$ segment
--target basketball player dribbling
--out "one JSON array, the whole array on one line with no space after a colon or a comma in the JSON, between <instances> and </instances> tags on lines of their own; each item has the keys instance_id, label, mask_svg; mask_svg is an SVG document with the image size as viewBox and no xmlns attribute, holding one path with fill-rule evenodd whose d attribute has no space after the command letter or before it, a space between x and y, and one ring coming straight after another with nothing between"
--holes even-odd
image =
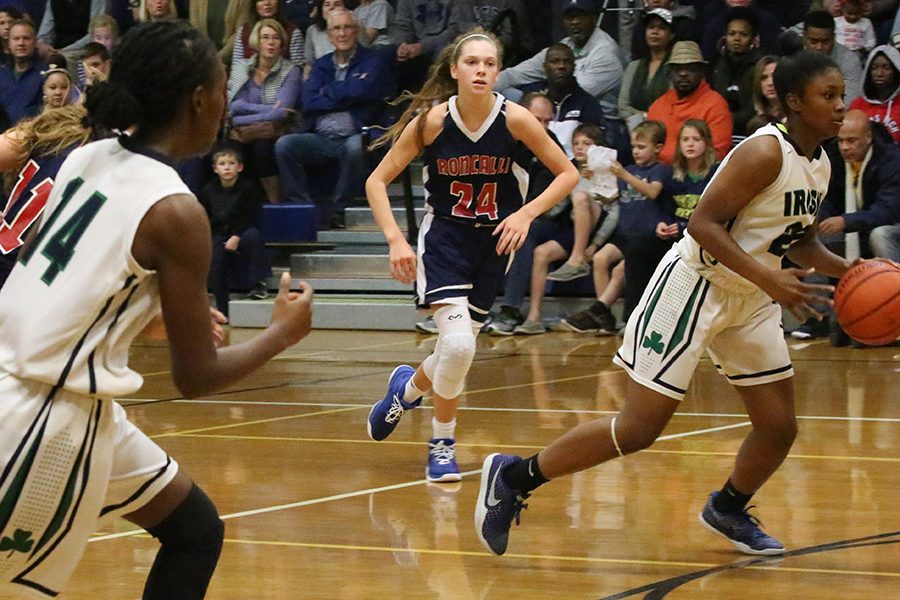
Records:
<instances>
[{"instance_id":1,"label":"basketball player dribbling","mask_svg":"<svg viewBox=\"0 0 900 600\"><path fill-rule=\"evenodd\" d=\"M431 309L439 333L434 352L416 369L406 365L397 366L389 378L387 394L372 407L367 423L370 438L381 441L393 432L404 412L419 405L424 394L431 390L435 409L425 478L433 482L453 482L462 479L455 457L455 432L458 401L476 350L476 336L492 305L510 260L508 255L522 245L533 219L564 198L578 181L578 173L530 111L491 91L500 69L500 42L493 36L477 28L456 38L441 54L421 92L411 97L412 103L393 130L394 144L366 183L367 196L375 218L389 243L392 277L407 284L416 281L417 306ZM387 194L388 185L419 153L423 153L427 210L414 253L394 219ZM556 176L539 196L523 206L528 181L525 170L520 164L522 142Z\"/></svg>"},{"instance_id":2,"label":"basketball player dribbling","mask_svg":"<svg viewBox=\"0 0 900 600\"><path fill-rule=\"evenodd\" d=\"M96 142L73 151L60 168L41 220L25 243L0 297L0 538L6 541L0 556L0 597L53 598L63 590L99 520L121 516L150 532L161 544L143 591L144 600L200 599L204 596L222 547L224 527L212 502L160 447L127 420L123 408L112 399L135 392L143 379L128 367L129 344L161 312L168 336L174 383L185 397L209 393L247 375L309 333L312 291L289 292L290 276L284 275L269 327L256 338L218 350L206 289L211 250L210 228L203 209L171 166L178 159L207 152L219 129L225 105L225 71L210 40L182 21L141 24L128 32L115 54L108 82L93 85L87 90L86 106L92 126L123 131L134 126L134 134Z\"/></svg>"},{"instance_id":3,"label":"basketball player dribbling","mask_svg":"<svg viewBox=\"0 0 900 600\"><path fill-rule=\"evenodd\" d=\"M711 493L699 519L706 528L729 539L741 552L758 555L784 554L784 545L761 529L746 507L749 500L779 467L792 446L797 430L794 402L793 371L781 324L781 304L801 320L820 316L813 305L829 301L818 294L833 292L832 286L806 284L800 279L814 270L780 267L783 256L831 277L840 277L850 266L846 260L829 252L817 239L814 223L829 181L830 163L820 144L837 133L845 112L843 79L837 66L827 57L810 51L780 60L774 74L778 96L788 115L785 125L767 125L739 145L726 158L704 192L690 220L686 236L663 258L626 326L623 342L613 361L628 372L625 406L619 414L579 425L528 459L495 453L485 458L475 516L477 534L484 545L496 554L504 554L512 521L518 518L525 498L542 483L650 447L678 408L701 356L706 351L721 374L735 387L749 414L753 426L739 450L732 471L722 490Z\"/></svg>"}]
</instances>

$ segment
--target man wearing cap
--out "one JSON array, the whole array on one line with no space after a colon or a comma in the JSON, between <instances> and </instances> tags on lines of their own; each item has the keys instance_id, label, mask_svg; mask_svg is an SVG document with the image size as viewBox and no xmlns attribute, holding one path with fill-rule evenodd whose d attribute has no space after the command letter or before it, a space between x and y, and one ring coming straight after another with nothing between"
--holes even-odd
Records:
<instances>
[{"instance_id":1,"label":"man wearing cap","mask_svg":"<svg viewBox=\"0 0 900 600\"><path fill-rule=\"evenodd\" d=\"M560 42L573 49L575 59L574 72L575 78L581 87L600 101L605 117L615 117L617 95L623 72L617 44L607 33L597 27L599 8L594 0L569 0L564 7L564 21L568 36ZM547 48L534 56L513 67L505 69L499 75L495 88L499 91L540 81L545 78L544 65L546 60Z\"/></svg>"},{"instance_id":2,"label":"man wearing cap","mask_svg":"<svg viewBox=\"0 0 900 600\"><path fill-rule=\"evenodd\" d=\"M731 138L733 126L731 115L726 100L711 88L704 78L706 65L697 43L690 41L682 41L675 44L668 62L671 74L672 88L653 103L648 112L648 119L663 122L668 133L664 147L659 157L660 161L666 164L672 164L677 142L678 132L683 123L689 119L703 119L710 127L715 151L718 159L723 159L731 147Z\"/></svg>"},{"instance_id":3,"label":"man wearing cap","mask_svg":"<svg viewBox=\"0 0 900 600\"><path fill-rule=\"evenodd\" d=\"M862 94L863 78L862 66L857 55L835 41L835 20L827 11L814 11L807 14L804 20L803 36L805 49L816 51L830 56L838 66L843 76L845 83L845 103L849 104Z\"/></svg>"}]
</instances>

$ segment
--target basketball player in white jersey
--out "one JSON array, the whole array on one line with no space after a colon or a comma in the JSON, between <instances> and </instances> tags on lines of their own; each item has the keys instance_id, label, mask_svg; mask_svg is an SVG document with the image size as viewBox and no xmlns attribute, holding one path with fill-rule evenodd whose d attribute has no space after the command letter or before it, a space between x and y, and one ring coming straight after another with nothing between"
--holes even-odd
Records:
<instances>
[{"instance_id":1,"label":"basketball player in white jersey","mask_svg":"<svg viewBox=\"0 0 900 600\"><path fill-rule=\"evenodd\" d=\"M706 528L729 539L741 552L758 555L784 554L784 546L763 531L745 509L748 501L782 463L792 445L797 429L793 396L793 371L780 324L782 304L802 321L818 314L812 305L826 301L818 293L834 291L830 286L804 284L801 279L813 269L781 268L782 256L833 277L840 277L849 266L846 260L827 251L815 236L816 214L829 182L830 164L820 144L837 133L845 112L843 79L835 63L818 53L805 52L780 60L774 74L778 96L788 115L785 126L766 126L732 150L707 187L690 220L686 236L663 258L626 326L623 343L613 360L629 374L624 408L619 414L577 426L530 459L494 453L485 459L475 517L478 536L489 550L500 555L506 550L511 521L519 516L525 496L545 482L651 446L678 408L700 358L705 352L742 398L753 426L740 448L732 472L722 490L711 494L699 518Z\"/></svg>"},{"instance_id":2,"label":"basketball player in white jersey","mask_svg":"<svg viewBox=\"0 0 900 600\"><path fill-rule=\"evenodd\" d=\"M140 25L128 33L115 54L109 81L88 88L86 105L92 126L122 130L134 127L134 135L100 141L73 151L60 168L40 224L34 228L0 296L0 598L52 598L64 588L99 520L121 516L146 529L162 543L143 591L143 599L196 599L204 596L220 552L224 528L213 504L165 452L132 424L112 398L137 391L143 379L127 367L129 344L161 312L168 333L174 382L184 396L206 394L242 378L306 335L310 328L311 292L289 293L289 278L283 278L270 327L255 339L219 350L215 344L206 289L211 250L209 225L202 208L171 166L175 160L206 152L214 140L222 118L225 101L225 73L212 42L183 21Z\"/></svg>"}]
</instances>

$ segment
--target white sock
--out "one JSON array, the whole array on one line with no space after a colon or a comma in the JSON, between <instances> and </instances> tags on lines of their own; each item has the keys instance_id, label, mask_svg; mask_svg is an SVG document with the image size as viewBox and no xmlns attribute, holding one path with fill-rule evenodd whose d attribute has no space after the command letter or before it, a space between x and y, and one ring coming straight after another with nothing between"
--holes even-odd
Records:
<instances>
[{"instance_id":1,"label":"white sock","mask_svg":"<svg viewBox=\"0 0 900 600\"><path fill-rule=\"evenodd\" d=\"M404 402L410 403L415 401L423 396L424 392L416 387L414 383L414 377L411 377L407 382L405 388L403 398Z\"/></svg>"},{"instance_id":2,"label":"white sock","mask_svg":"<svg viewBox=\"0 0 900 600\"><path fill-rule=\"evenodd\" d=\"M455 434L456 420L455 418L451 421L447 423L442 423L433 417L432 421L433 433L433 439L455 439Z\"/></svg>"}]
</instances>

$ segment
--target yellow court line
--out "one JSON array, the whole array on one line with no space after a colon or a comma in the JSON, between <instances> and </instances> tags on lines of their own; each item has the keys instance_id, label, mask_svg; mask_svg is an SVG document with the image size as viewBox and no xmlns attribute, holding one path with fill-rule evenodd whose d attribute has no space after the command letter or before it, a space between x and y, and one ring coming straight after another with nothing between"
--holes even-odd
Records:
<instances>
[{"instance_id":1,"label":"yellow court line","mask_svg":"<svg viewBox=\"0 0 900 600\"><path fill-rule=\"evenodd\" d=\"M424 548L403 548L345 544L334 544L269 540L257 540L225 538L223 542L232 544L300 548L308 549L383 552L447 556L480 557L489 557L495 560L517 559L538 560L554 560L564 562L640 566L669 567L684 567L698 569L706 569L727 566L722 564L679 561L664 561L645 559L623 559L577 556L507 553L501 558L496 558L493 554L483 551L447 550ZM880 571L866 571L776 566L762 565L747 565L744 569L781 572L884 577L900 578L900 572ZM154 539L149 534L143 533L127 537L131 539Z\"/></svg>"},{"instance_id":2,"label":"yellow court line","mask_svg":"<svg viewBox=\"0 0 900 600\"><path fill-rule=\"evenodd\" d=\"M409 340L404 341L362 346L328 350L323 350L292 355L287 355L281 354L270 360L285 360L305 358L322 354L347 351L358 351L365 350L410 344L416 342Z\"/></svg>"},{"instance_id":3,"label":"yellow court line","mask_svg":"<svg viewBox=\"0 0 900 600\"><path fill-rule=\"evenodd\" d=\"M143 377L149 377L163 375L172 373L171 372L171 370L163 370L165 371L161 371L139 374Z\"/></svg>"},{"instance_id":4,"label":"yellow court line","mask_svg":"<svg viewBox=\"0 0 900 600\"><path fill-rule=\"evenodd\" d=\"M785 458L790 459L831 460L838 460L842 461L849 460L863 461L884 462L896 462L900 463L900 458L892 457L841 456L837 455L812 455L790 454ZM649 449L641 451L644 453L677 454L709 456L718 456L733 457L735 452L697 451L674 451Z\"/></svg>"},{"instance_id":5,"label":"yellow court line","mask_svg":"<svg viewBox=\"0 0 900 600\"><path fill-rule=\"evenodd\" d=\"M388 440L377 442L362 438L319 438L275 436L227 435L205 434L185 432L177 435L199 438L260 441L273 441L315 443L377 444L381 446L392 445L422 446L422 442L418 441ZM845 461L900 462L900 458L890 457L876 457L825 455L793 455L789 454L786 459L828 460ZM540 450L546 446L540 445L489 443L482 444L457 442L456 448L485 448L533 450ZM733 452L669 450L648 449L641 452L646 453L679 455L735 457Z\"/></svg>"},{"instance_id":6,"label":"yellow court line","mask_svg":"<svg viewBox=\"0 0 900 600\"><path fill-rule=\"evenodd\" d=\"M272 418L241 422L182 431L159 434L150 436L152 438L156 438L180 436L186 436L203 432L240 427L245 426L307 417L351 411L361 409L358 407L352 407L309 413L305 413Z\"/></svg>"},{"instance_id":7,"label":"yellow court line","mask_svg":"<svg viewBox=\"0 0 900 600\"><path fill-rule=\"evenodd\" d=\"M541 381L537 381L519 384L515 384L490 388L486 388L475 390L466 390L464 394L469 395L527 387L567 382L572 381L592 378L596 378L610 371L601 371L593 374L569 377Z\"/></svg>"},{"instance_id":8,"label":"yellow court line","mask_svg":"<svg viewBox=\"0 0 900 600\"><path fill-rule=\"evenodd\" d=\"M330 350L323 350L306 353L296 354L280 354L269 360L271 361L279 361L300 359L329 353L347 351L356 351L395 346L410 344L415 342L406 341L346 348ZM171 370L160 371L140 374L143 377L149 377L170 374Z\"/></svg>"}]
</instances>

